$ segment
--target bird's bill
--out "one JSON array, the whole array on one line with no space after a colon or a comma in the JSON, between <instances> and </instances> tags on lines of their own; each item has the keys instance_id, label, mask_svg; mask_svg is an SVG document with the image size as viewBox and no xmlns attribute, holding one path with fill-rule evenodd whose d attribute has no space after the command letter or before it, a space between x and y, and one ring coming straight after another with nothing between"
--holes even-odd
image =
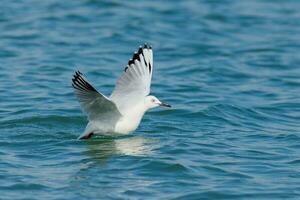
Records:
<instances>
[{"instance_id":1,"label":"bird's bill","mask_svg":"<svg viewBox=\"0 0 300 200\"><path fill-rule=\"evenodd\" d=\"M160 106L165 107L171 108L171 105L170 105L166 103L161 102L160 105Z\"/></svg>"}]
</instances>

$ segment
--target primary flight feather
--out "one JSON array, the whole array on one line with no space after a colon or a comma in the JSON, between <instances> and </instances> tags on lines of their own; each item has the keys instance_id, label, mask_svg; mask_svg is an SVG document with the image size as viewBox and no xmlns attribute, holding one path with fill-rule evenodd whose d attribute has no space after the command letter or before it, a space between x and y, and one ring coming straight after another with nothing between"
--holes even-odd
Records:
<instances>
[{"instance_id":1,"label":"primary flight feather","mask_svg":"<svg viewBox=\"0 0 300 200\"><path fill-rule=\"evenodd\" d=\"M148 96L150 93L151 80L153 71L153 54L152 47L146 44L144 46L139 48L138 52L135 52L125 68L123 73L117 82L115 88L110 97L107 97L96 90L79 71L75 72L72 82L73 88L83 111L87 114L89 122L85 130L79 139L87 139L96 134L126 134L135 130L138 126L144 114L148 109L160 106L170 107L170 105L163 103L153 96Z\"/></svg>"}]
</instances>

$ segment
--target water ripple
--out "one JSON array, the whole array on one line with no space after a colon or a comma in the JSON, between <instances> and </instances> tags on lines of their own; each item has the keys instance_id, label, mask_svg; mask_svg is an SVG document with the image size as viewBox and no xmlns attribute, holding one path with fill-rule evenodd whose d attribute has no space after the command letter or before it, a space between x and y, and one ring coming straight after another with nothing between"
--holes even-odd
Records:
<instances>
[{"instance_id":1,"label":"water ripple","mask_svg":"<svg viewBox=\"0 0 300 200\"><path fill-rule=\"evenodd\" d=\"M0 130L0 181L1 199L178 199L297 199L299 195L299 151L300 147L299 102L299 26L299 1L278 2L269 0L259 1L189 1L163 2L97 1L91 0L63 2L59 1L12 1L4 0L0 14L1 41L0 46ZM128 136L116 137L97 137L89 141L79 141L75 138L83 131L87 122L72 91L70 79L74 70L82 70L97 89L107 95L113 90L114 84L135 48L145 42L151 43L155 51L155 70L152 82L152 92L163 101L172 104L172 109L155 109L146 114L138 130Z\"/></svg>"}]
</instances>

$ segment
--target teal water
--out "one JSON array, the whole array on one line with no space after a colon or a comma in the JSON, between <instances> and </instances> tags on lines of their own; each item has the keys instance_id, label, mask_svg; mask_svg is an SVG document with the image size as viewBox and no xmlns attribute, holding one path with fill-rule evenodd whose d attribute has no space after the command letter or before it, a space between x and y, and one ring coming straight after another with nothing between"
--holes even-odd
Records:
<instances>
[{"instance_id":1,"label":"teal water","mask_svg":"<svg viewBox=\"0 0 300 200\"><path fill-rule=\"evenodd\" d=\"M300 2L295 0L279 1L268 0L234 1L102 1L90 0L74 1L2 0L0 13L0 199L201 199L299 199L300 191L300 55ZM98 90L108 95L113 89L116 80L134 51L145 42L152 44L154 51L154 70L152 94L173 105L173 109L155 109L146 114L138 130L127 136L111 138L95 138L89 141L76 141L87 122L71 89L71 76L76 69L83 71Z\"/></svg>"}]
</instances>

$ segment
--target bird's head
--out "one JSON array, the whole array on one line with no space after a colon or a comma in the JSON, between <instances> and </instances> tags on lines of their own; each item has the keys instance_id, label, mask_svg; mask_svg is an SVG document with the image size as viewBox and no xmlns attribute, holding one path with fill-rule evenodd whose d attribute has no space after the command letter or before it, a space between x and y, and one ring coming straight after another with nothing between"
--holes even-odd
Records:
<instances>
[{"instance_id":1,"label":"bird's head","mask_svg":"<svg viewBox=\"0 0 300 200\"><path fill-rule=\"evenodd\" d=\"M170 109L171 105L164 103L159 100L154 96L147 96L145 100L145 104L148 109L154 108L160 106L165 107L169 107Z\"/></svg>"}]
</instances>

